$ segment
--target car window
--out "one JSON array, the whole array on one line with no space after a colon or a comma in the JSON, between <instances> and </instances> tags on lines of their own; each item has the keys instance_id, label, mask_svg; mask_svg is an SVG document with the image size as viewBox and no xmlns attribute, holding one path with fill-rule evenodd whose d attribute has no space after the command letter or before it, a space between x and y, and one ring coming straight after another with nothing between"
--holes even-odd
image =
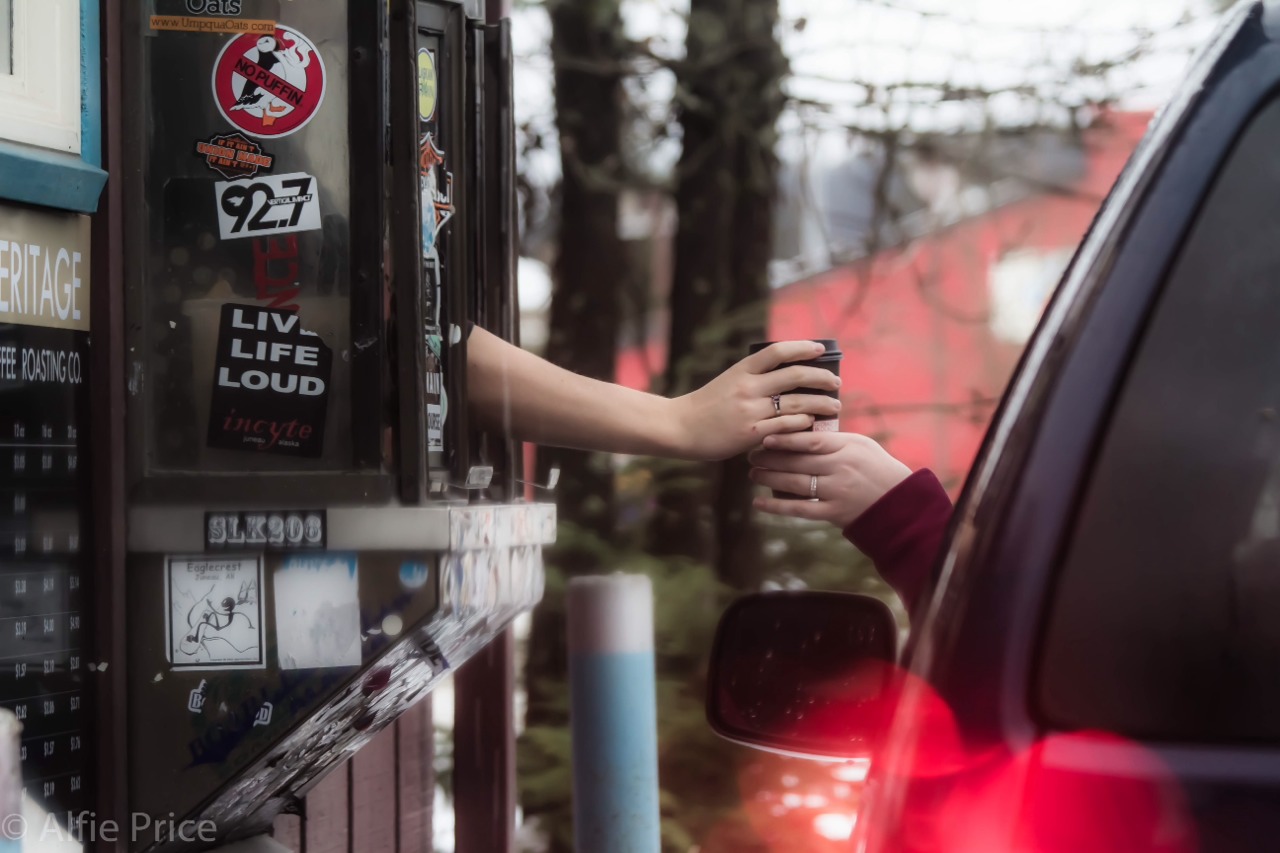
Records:
<instances>
[{"instance_id":1,"label":"car window","mask_svg":"<svg viewBox=\"0 0 1280 853\"><path fill-rule=\"evenodd\" d=\"M1280 156L1280 105L1272 103L1251 122L1216 181L1170 272L1162 295L1137 350L1100 449L1052 597L1036 688L1036 704L1049 723L1072 728L1098 728L1141 738L1201 741L1280 739L1280 383Z\"/></svg>"}]
</instances>

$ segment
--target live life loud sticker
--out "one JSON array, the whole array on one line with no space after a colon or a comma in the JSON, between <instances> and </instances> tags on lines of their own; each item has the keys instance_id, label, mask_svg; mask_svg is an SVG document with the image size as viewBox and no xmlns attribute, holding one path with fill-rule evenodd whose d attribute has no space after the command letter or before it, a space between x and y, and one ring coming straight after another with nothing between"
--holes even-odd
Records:
<instances>
[{"instance_id":1,"label":"live life loud sticker","mask_svg":"<svg viewBox=\"0 0 1280 853\"><path fill-rule=\"evenodd\" d=\"M215 188L220 234L224 240L266 236L321 229L321 219L317 179L305 173L291 173L280 175L264 175L251 182L239 181L215 182Z\"/></svg>"},{"instance_id":2,"label":"live life loud sticker","mask_svg":"<svg viewBox=\"0 0 1280 853\"><path fill-rule=\"evenodd\" d=\"M230 40L223 48L215 62L212 81L214 99L224 118L238 129L251 136L265 138L287 136L305 127L317 113L324 99L326 80L323 62L314 42L292 27L277 25L273 34L246 33Z\"/></svg>"},{"instance_id":3,"label":"live life loud sticker","mask_svg":"<svg viewBox=\"0 0 1280 853\"><path fill-rule=\"evenodd\" d=\"M322 454L333 352L319 337L303 328L297 312L267 309L251 305L224 304L221 311L208 430L208 446L213 448L313 458Z\"/></svg>"}]
</instances>

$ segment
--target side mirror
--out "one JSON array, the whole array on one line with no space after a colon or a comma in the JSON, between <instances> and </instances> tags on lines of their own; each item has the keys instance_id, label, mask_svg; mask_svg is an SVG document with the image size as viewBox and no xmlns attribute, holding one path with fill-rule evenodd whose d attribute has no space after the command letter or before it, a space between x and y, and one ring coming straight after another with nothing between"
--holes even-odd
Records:
<instances>
[{"instance_id":1,"label":"side mirror","mask_svg":"<svg viewBox=\"0 0 1280 853\"><path fill-rule=\"evenodd\" d=\"M710 727L722 737L747 745L790 754L836 758L869 757L891 720L897 691L893 690L898 627L888 607L878 599L856 594L806 591L753 594L737 599L722 616L715 637L708 680L707 714Z\"/></svg>"}]
</instances>

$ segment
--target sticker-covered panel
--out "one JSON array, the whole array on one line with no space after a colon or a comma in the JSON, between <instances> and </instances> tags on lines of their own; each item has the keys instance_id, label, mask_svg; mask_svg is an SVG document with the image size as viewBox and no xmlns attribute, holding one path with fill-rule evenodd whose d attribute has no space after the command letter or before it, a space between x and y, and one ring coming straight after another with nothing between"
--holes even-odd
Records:
<instances>
[{"instance_id":1,"label":"sticker-covered panel","mask_svg":"<svg viewBox=\"0 0 1280 853\"><path fill-rule=\"evenodd\" d=\"M130 555L127 571L130 610L128 649L131 807L157 816L184 815L269 752L280 739L315 713L344 684L437 612L439 589L437 559L427 554L241 551L198 554Z\"/></svg>"},{"instance_id":2,"label":"sticker-covered panel","mask_svg":"<svg viewBox=\"0 0 1280 853\"><path fill-rule=\"evenodd\" d=\"M446 150L443 135L450 106L440 102L440 77L443 42L437 33L421 31L418 38L417 61L417 95L420 205L423 272L425 370L426 444L428 454L442 454L444 449L444 426L448 413L448 399L444 381L445 336L442 311L443 281L449 262L448 231L456 210L452 152Z\"/></svg>"}]
</instances>

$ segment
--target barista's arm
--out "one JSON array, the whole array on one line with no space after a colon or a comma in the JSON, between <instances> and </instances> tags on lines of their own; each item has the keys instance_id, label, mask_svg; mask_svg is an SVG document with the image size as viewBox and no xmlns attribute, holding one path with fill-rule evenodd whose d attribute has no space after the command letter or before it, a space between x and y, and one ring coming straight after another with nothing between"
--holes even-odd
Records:
<instances>
[{"instance_id":1,"label":"barista's arm","mask_svg":"<svg viewBox=\"0 0 1280 853\"><path fill-rule=\"evenodd\" d=\"M673 400L576 374L558 367L477 327L469 335L467 345L469 406L482 428L539 444L607 452L706 460L728 458L759 444L765 435L808 428L814 416L837 413L839 401L820 394L785 394L793 388L834 389L840 380L822 368L793 366L774 371L779 364L813 358L822 352L821 345L808 341L780 342L743 359L699 390ZM777 416L770 398L779 393L782 414Z\"/></svg>"}]
</instances>

